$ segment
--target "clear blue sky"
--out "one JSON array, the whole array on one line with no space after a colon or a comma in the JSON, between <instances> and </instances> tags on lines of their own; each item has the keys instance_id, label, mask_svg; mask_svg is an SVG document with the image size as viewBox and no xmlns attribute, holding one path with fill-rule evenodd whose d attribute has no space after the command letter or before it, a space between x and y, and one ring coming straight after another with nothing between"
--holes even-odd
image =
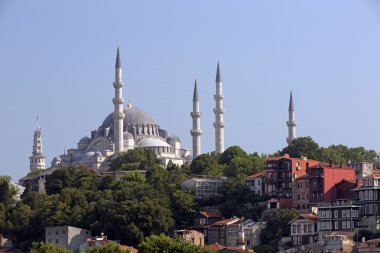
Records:
<instances>
[{"instance_id":1,"label":"clear blue sky","mask_svg":"<svg viewBox=\"0 0 380 253\"><path fill-rule=\"evenodd\" d=\"M191 148L190 128L194 77L197 75L202 114L202 152L212 151L214 147L213 115L216 63L220 58L225 100L225 146L239 145L248 152L272 153L286 146L288 103L290 89L294 94L298 136L311 136L321 145L342 144L380 150L379 134L380 54L380 1L339 0L309 1L226 1L218 0L200 1L103 1L0 0L0 94L1 116L0 174L10 175L16 180L27 173L32 146L33 132L38 114L43 132L44 149L48 165L54 156L62 154L64 149L75 147L79 139L98 127L112 110L114 66L117 43L120 43L125 83L124 98L130 97L133 105L145 110L165 129L179 136L184 146Z\"/></svg>"}]
</instances>

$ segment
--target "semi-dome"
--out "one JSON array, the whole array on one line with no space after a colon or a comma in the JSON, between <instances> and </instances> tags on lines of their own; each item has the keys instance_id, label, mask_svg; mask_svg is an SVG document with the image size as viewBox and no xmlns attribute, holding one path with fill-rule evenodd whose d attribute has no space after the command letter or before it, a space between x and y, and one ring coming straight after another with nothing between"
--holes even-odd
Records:
<instances>
[{"instance_id":1,"label":"semi-dome","mask_svg":"<svg viewBox=\"0 0 380 253\"><path fill-rule=\"evenodd\" d=\"M181 142L179 138L180 137L175 136L177 135L172 134L167 138L169 139L167 139L169 143L172 142Z\"/></svg>"},{"instance_id":2,"label":"semi-dome","mask_svg":"<svg viewBox=\"0 0 380 253\"><path fill-rule=\"evenodd\" d=\"M90 143L91 139L89 137L85 136L86 137L81 138L79 142L81 144L86 144Z\"/></svg>"},{"instance_id":3,"label":"semi-dome","mask_svg":"<svg viewBox=\"0 0 380 253\"><path fill-rule=\"evenodd\" d=\"M134 139L133 135L129 132L127 131L126 130L123 134L123 138L126 139Z\"/></svg>"},{"instance_id":4,"label":"semi-dome","mask_svg":"<svg viewBox=\"0 0 380 253\"><path fill-rule=\"evenodd\" d=\"M137 145L140 147L172 147L169 144L164 141L157 138L145 138Z\"/></svg>"},{"instance_id":5,"label":"semi-dome","mask_svg":"<svg viewBox=\"0 0 380 253\"><path fill-rule=\"evenodd\" d=\"M124 108L125 117L124 120L124 126L130 125L143 124L151 124L155 125L156 124L152 117L141 109L134 107L133 107ZM113 113L110 113L104 121L102 125L102 127L106 128L112 126L114 121L113 117Z\"/></svg>"}]
</instances>

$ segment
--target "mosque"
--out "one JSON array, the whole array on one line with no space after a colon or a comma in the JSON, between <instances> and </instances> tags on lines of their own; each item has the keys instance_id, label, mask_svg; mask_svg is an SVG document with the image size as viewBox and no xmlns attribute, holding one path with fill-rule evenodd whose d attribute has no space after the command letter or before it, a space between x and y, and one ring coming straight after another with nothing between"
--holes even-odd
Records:
<instances>
[{"instance_id":1,"label":"mosque","mask_svg":"<svg viewBox=\"0 0 380 253\"><path fill-rule=\"evenodd\" d=\"M193 110L190 114L192 118L192 128L190 131L192 138L192 152L188 149L182 147L180 139L174 134L168 134L167 130L160 127L151 116L142 110L133 106L129 101L124 108L124 101L122 92L124 84L122 76L122 68L119 47L117 51L115 69L115 79L113 83L115 94L113 99L114 111L108 115L100 126L95 130L91 131L90 137L84 137L79 140L76 148L69 149L63 154L56 157L52 160L50 170L62 166L71 166L84 165L99 172L103 172L108 170L110 161L121 152L138 147L152 150L164 166L171 162L178 165L182 165L190 161L201 154L201 139L202 131L200 125L201 114L196 79L195 81L193 97ZM215 153L224 153L224 111L223 104L224 96L222 92L222 82L220 68L218 62L216 76L216 92L214 96L215 104L214 112L215 120L213 124L215 129ZM46 170L45 159L42 147L41 129L38 125L34 132L33 149L32 156L30 156L30 171ZM289 105L289 121L287 122L289 135L287 139L288 144L296 138L295 131L296 124L294 111L293 98L291 93Z\"/></svg>"}]
</instances>

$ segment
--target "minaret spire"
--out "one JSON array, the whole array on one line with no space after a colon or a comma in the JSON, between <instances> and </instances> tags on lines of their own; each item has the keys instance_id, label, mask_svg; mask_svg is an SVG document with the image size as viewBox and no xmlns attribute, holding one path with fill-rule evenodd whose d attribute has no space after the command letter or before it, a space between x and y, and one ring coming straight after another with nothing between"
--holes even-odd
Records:
<instances>
[{"instance_id":1,"label":"minaret spire","mask_svg":"<svg viewBox=\"0 0 380 253\"><path fill-rule=\"evenodd\" d=\"M45 162L45 157L43 153L42 139L41 134L41 128L38 121L38 115L37 118L37 125L35 130L34 133L33 145L32 156L28 157L30 158L30 170L33 171L46 169Z\"/></svg>"},{"instance_id":2,"label":"minaret spire","mask_svg":"<svg viewBox=\"0 0 380 253\"><path fill-rule=\"evenodd\" d=\"M224 114L224 110L223 105L224 96L222 92L222 82L219 64L219 61L217 65L216 82L216 94L214 95L214 99L216 103L216 107L214 108L215 120L214 124L215 132L215 152L218 153L223 153L224 151L224 128L225 126L223 118Z\"/></svg>"},{"instance_id":3,"label":"minaret spire","mask_svg":"<svg viewBox=\"0 0 380 253\"><path fill-rule=\"evenodd\" d=\"M202 131L200 127L200 120L201 114L199 104L199 99L197 87L197 80L195 79L194 89L193 98L193 112L191 112L191 116L193 120L193 127L190 131L192 137L193 145L193 158L195 158L201 154L201 137Z\"/></svg>"},{"instance_id":4,"label":"minaret spire","mask_svg":"<svg viewBox=\"0 0 380 253\"><path fill-rule=\"evenodd\" d=\"M123 121L125 117L124 110L123 111L124 100L122 94L122 88L124 85L122 78L122 70L119 49L118 45L115 67L115 80L113 84L115 91L115 96L113 100L114 108L113 118L114 120L114 144L115 142L114 154L117 155L118 153L123 151Z\"/></svg>"},{"instance_id":5,"label":"minaret spire","mask_svg":"<svg viewBox=\"0 0 380 253\"><path fill-rule=\"evenodd\" d=\"M289 108L288 112L289 114L289 118L287 122L288 130L288 137L286 140L288 144L289 145L295 138L296 140L296 126L297 124L295 120L295 114L293 98L292 91L291 91L290 95Z\"/></svg>"}]
</instances>

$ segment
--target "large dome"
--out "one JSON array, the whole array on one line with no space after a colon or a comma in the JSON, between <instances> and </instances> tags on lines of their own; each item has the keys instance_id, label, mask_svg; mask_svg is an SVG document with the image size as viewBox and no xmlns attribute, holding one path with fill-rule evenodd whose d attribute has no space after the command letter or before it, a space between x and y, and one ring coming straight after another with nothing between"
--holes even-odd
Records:
<instances>
[{"instance_id":1,"label":"large dome","mask_svg":"<svg viewBox=\"0 0 380 253\"><path fill-rule=\"evenodd\" d=\"M124 120L124 126L130 125L143 124L145 125L150 124L156 125L156 124L152 117L141 109L135 107L132 107L128 108L124 108L125 117ZM113 113L110 113L104 121L102 125L102 127L106 128L112 126L114 121L113 117Z\"/></svg>"}]
</instances>

